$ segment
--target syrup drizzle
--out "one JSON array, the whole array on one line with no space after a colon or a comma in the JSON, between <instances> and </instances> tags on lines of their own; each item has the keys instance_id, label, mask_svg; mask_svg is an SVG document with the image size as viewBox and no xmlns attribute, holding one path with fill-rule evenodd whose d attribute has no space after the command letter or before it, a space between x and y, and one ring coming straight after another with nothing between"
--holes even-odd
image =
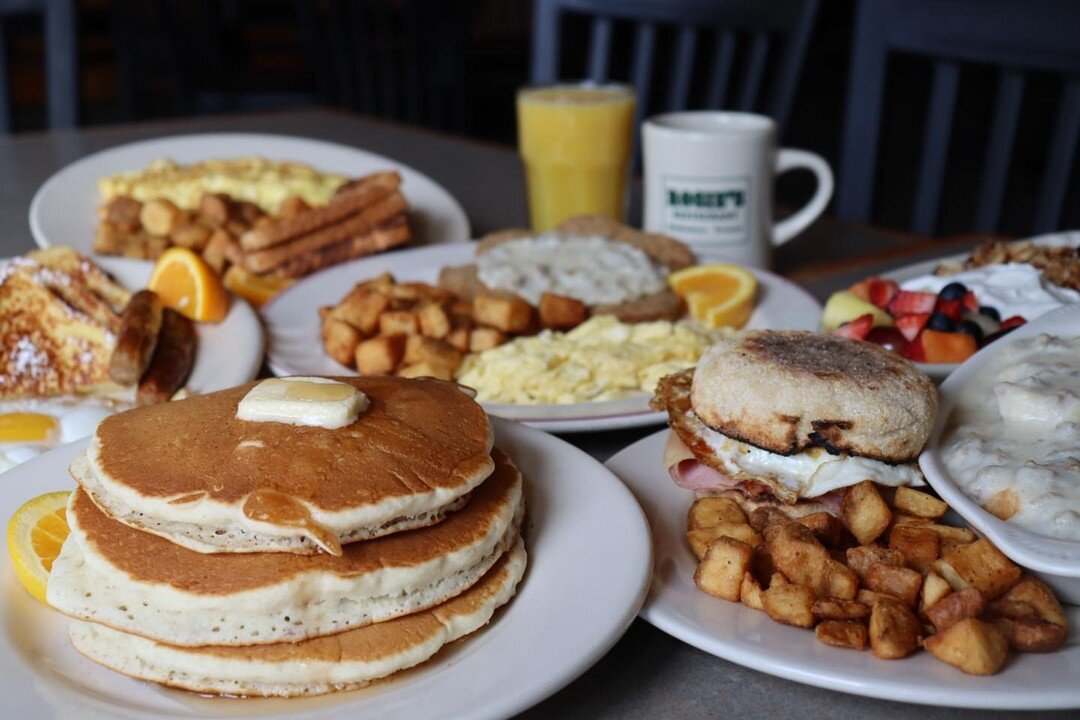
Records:
<instances>
[{"instance_id":1,"label":"syrup drizzle","mask_svg":"<svg viewBox=\"0 0 1080 720\"><path fill-rule=\"evenodd\" d=\"M293 496L271 488L261 488L254 491L247 496L242 509L245 516L254 521L265 522L280 526L300 528L306 536L326 552L334 556L342 556L342 548L337 535L315 521L307 507Z\"/></svg>"}]
</instances>

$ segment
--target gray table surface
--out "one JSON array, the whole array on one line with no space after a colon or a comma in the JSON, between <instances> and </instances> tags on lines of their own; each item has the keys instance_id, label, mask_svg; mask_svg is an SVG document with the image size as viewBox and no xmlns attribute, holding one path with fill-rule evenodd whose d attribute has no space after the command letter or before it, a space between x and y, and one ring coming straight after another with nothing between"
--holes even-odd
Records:
<instances>
[{"instance_id":1,"label":"gray table surface","mask_svg":"<svg viewBox=\"0 0 1080 720\"><path fill-rule=\"evenodd\" d=\"M518 159L510 149L328 110L305 110L247 116L224 116L15 136L0 140L0 258L22 253L34 247L26 214L33 193L54 171L90 153L124 143L156 137L203 132L260 132L299 135L356 146L392 157L419 170L447 188L463 205L476 234L527 223L523 185ZM918 706L856 697L786 681L705 654L637 620L616 646L590 670L557 694L523 714L522 718L770 718L776 720L807 720L811 718L983 718L989 713ZM565 438L602 461L654 429L571 435ZM822 254L838 235L826 219L781 250L780 263ZM806 285L819 299L855 278L842 274ZM904 238L886 233L866 237L878 251ZM1078 718L1074 712L1038 713L1039 718ZM905 262L933 257L933 250L910 257ZM840 246L830 251L848 253L853 249ZM1022 714L994 713L995 718ZM863 242L857 236L844 242ZM884 262L874 272L887 268Z\"/></svg>"}]
</instances>

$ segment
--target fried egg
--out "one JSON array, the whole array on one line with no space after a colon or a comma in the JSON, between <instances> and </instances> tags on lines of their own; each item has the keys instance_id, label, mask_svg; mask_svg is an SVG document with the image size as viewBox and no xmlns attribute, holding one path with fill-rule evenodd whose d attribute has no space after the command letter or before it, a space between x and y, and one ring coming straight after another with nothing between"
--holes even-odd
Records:
<instances>
[{"instance_id":1,"label":"fried egg","mask_svg":"<svg viewBox=\"0 0 1080 720\"><path fill-rule=\"evenodd\" d=\"M80 439L92 434L99 422L119 409L115 403L94 399L58 399L27 399L0 402L0 473L18 465L54 447Z\"/></svg>"}]
</instances>

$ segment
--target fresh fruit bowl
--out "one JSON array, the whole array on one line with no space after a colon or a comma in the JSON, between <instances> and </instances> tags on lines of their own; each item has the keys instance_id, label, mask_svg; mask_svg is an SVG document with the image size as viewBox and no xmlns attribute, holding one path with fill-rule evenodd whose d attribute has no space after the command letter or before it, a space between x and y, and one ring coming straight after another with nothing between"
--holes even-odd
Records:
<instances>
[{"instance_id":1,"label":"fresh fruit bowl","mask_svg":"<svg viewBox=\"0 0 1080 720\"><path fill-rule=\"evenodd\" d=\"M822 329L844 337L876 343L916 363L935 380L943 380L952 369L983 347L1025 323L1025 318L1016 315L1003 320L995 308L980 304L977 295L960 282L947 283L938 293L905 290L893 279L871 277L831 296L827 302L822 317Z\"/></svg>"}]
</instances>

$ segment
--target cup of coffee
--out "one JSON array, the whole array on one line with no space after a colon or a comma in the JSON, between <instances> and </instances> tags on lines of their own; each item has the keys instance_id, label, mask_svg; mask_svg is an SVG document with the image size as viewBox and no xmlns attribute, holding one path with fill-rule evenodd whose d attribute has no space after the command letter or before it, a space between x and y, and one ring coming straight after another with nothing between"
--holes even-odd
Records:
<instances>
[{"instance_id":1,"label":"cup of coffee","mask_svg":"<svg viewBox=\"0 0 1080 720\"><path fill-rule=\"evenodd\" d=\"M712 111L694 111L663 114L648 119L643 126L644 192L644 229L673 236L691 247L701 262L723 261L764 268L770 265L772 249L797 235L822 213L833 192L833 177L827 162L815 153L778 147L778 125L768 117L747 113ZM780 173L797 168L807 168L817 176L817 189L808 203L791 216L774 224L772 202L774 178Z\"/></svg>"}]
</instances>

